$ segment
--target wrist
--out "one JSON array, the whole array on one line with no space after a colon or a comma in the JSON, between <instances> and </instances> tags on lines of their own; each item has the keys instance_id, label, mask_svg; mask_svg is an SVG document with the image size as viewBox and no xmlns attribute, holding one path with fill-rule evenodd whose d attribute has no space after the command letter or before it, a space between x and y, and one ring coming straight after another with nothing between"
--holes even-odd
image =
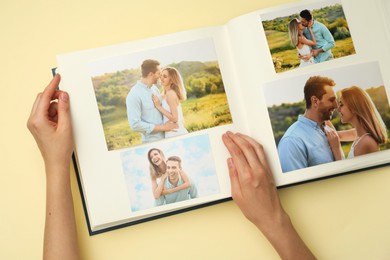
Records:
<instances>
[{"instance_id":1,"label":"wrist","mask_svg":"<svg viewBox=\"0 0 390 260\"><path fill-rule=\"evenodd\" d=\"M63 180L67 181L69 180L70 172L71 161L66 159L62 161L56 162L45 161L45 165L46 175L47 181L56 180L62 181Z\"/></svg>"}]
</instances>

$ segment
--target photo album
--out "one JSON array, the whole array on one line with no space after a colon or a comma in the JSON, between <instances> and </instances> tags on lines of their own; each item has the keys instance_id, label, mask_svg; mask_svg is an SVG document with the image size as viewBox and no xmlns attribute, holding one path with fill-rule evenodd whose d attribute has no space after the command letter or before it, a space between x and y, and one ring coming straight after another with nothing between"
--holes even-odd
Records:
<instances>
[{"instance_id":1,"label":"photo album","mask_svg":"<svg viewBox=\"0 0 390 260\"><path fill-rule=\"evenodd\" d=\"M384 0L363 1L347 0L299 1L298 2L255 11L235 18L221 26L208 27L75 52L57 55L57 70L62 76L60 89L69 92L75 144L74 163L90 234L91 235L210 205L231 199L230 181L226 162L229 154L222 141L222 135L228 131L245 133L263 145L278 188L355 172L365 169L389 165L390 161L390 95L390 5Z\"/></svg>"}]
</instances>

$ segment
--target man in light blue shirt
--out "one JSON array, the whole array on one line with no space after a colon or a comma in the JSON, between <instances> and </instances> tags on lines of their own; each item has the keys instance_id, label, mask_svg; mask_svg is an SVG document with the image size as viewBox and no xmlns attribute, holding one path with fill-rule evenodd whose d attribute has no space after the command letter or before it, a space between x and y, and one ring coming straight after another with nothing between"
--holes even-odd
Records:
<instances>
[{"instance_id":1,"label":"man in light blue shirt","mask_svg":"<svg viewBox=\"0 0 390 260\"><path fill-rule=\"evenodd\" d=\"M166 169L168 175L164 182L164 189L171 189L179 186L183 184L184 182L181 176L180 172L182 171L181 160L178 156L172 156L167 159L166 164ZM190 181L191 186L169 194L162 195L155 201L157 206L165 204L175 203L176 202L188 200L197 197L197 189L194 183Z\"/></svg>"},{"instance_id":2,"label":"man in light blue shirt","mask_svg":"<svg viewBox=\"0 0 390 260\"><path fill-rule=\"evenodd\" d=\"M165 138L165 132L173 130L179 126L175 123L169 122L163 125L163 115L155 108L152 97L154 94L161 100L161 96L159 90L155 85L160 77L161 73L160 64L157 60L145 60L141 66L142 77L131 89L126 99L127 114L129 123L132 130L136 132L140 132L142 135L142 143L157 141Z\"/></svg>"},{"instance_id":3,"label":"man in light blue shirt","mask_svg":"<svg viewBox=\"0 0 390 260\"><path fill-rule=\"evenodd\" d=\"M324 126L325 121L330 120L334 111L337 107L337 101L336 96L333 90L335 83L332 79L326 77L316 76L312 76L307 81L304 88L304 94L306 105L306 110L304 115L300 115L297 121L289 127L278 144L278 152L283 173L334 161L334 157L326 136L326 132Z\"/></svg>"},{"instance_id":4,"label":"man in light blue shirt","mask_svg":"<svg viewBox=\"0 0 390 260\"><path fill-rule=\"evenodd\" d=\"M332 35L327 27L323 24L313 19L313 16L309 10L304 10L300 12L301 21L302 25L306 27L303 32L305 37L310 40L313 40L309 31L307 27L312 20L313 20L312 29L317 44L313 47L312 54L316 63L317 63L333 59L334 57L331 50L335 45L335 41Z\"/></svg>"}]
</instances>

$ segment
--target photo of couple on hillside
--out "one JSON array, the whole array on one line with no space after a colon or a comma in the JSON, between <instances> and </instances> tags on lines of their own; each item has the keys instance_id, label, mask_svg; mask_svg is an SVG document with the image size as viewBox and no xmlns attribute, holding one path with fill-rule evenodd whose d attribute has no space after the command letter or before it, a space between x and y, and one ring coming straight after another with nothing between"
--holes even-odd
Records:
<instances>
[{"instance_id":1,"label":"photo of couple on hillside","mask_svg":"<svg viewBox=\"0 0 390 260\"><path fill-rule=\"evenodd\" d=\"M108 150L114 150L157 141L201 130L232 123L232 119L219 66L212 39L203 39L169 46L97 61L90 64L91 76Z\"/></svg>"},{"instance_id":2,"label":"photo of couple on hillside","mask_svg":"<svg viewBox=\"0 0 390 260\"><path fill-rule=\"evenodd\" d=\"M281 14L282 13L262 15L262 22L271 54L275 70L277 73L286 71L297 68L324 62L354 54L356 53L352 40L349 28L342 6L339 1L332 0L319 3L318 6L313 4L310 9L302 9L296 13L296 10L285 10L286 17Z\"/></svg>"},{"instance_id":3,"label":"photo of couple on hillside","mask_svg":"<svg viewBox=\"0 0 390 260\"><path fill-rule=\"evenodd\" d=\"M388 97L377 61L359 64L303 75L266 84L265 88L268 110L280 161L281 168L284 173L341 160L355 158L389 149L390 110Z\"/></svg>"}]
</instances>

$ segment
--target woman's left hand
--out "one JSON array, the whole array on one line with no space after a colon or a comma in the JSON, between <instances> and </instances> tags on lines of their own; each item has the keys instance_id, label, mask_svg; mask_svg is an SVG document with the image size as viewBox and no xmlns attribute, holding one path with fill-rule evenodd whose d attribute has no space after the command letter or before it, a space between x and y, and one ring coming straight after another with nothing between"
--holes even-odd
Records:
<instances>
[{"instance_id":1,"label":"woman's left hand","mask_svg":"<svg viewBox=\"0 0 390 260\"><path fill-rule=\"evenodd\" d=\"M158 96L153 94L152 97L153 102L155 107L158 108L162 107L161 106L159 98L157 97Z\"/></svg>"}]
</instances>

